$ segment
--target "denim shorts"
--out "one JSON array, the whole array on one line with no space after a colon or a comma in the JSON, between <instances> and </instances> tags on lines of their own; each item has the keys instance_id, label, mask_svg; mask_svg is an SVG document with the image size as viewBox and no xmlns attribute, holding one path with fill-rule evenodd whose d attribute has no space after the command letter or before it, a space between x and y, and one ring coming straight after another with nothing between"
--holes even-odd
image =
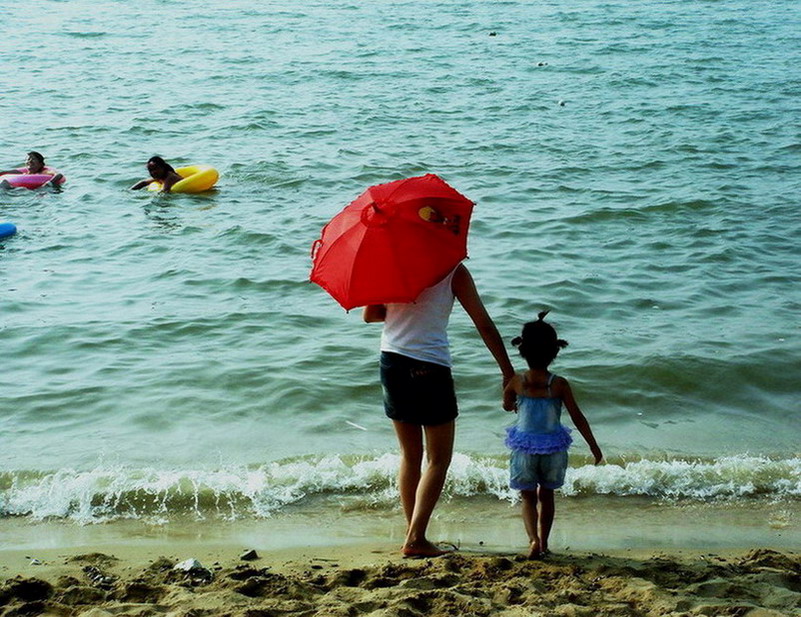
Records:
<instances>
[{"instance_id":1,"label":"denim shorts","mask_svg":"<svg viewBox=\"0 0 801 617\"><path fill-rule=\"evenodd\" d=\"M415 424L432 426L452 422L458 415L458 411L453 379L450 368L442 365L413 359L396 353L382 352L380 359L380 374L386 415L393 420Z\"/></svg>"},{"instance_id":2,"label":"denim shorts","mask_svg":"<svg viewBox=\"0 0 801 617\"><path fill-rule=\"evenodd\" d=\"M513 450L510 456L510 488L517 490L536 490L538 485L548 489L559 489L564 483L568 460L568 451L564 451L548 454L531 454Z\"/></svg>"}]
</instances>

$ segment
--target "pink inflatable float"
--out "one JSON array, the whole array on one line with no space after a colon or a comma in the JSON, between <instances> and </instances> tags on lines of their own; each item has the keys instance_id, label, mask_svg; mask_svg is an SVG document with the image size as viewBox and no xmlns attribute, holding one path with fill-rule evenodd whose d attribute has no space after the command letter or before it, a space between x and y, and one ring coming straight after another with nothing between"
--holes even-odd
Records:
<instances>
[{"instance_id":1,"label":"pink inflatable float","mask_svg":"<svg viewBox=\"0 0 801 617\"><path fill-rule=\"evenodd\" d=\"M21 188L34 189L42 187L53 179L60 172L47 166L43 171L44 173L31 174L27 173L7 173L0 176L0 183L6 183L14 188ZM62 175L57 182L58 185L63 184L67 179Z\"/></svg>"}]
</instances>

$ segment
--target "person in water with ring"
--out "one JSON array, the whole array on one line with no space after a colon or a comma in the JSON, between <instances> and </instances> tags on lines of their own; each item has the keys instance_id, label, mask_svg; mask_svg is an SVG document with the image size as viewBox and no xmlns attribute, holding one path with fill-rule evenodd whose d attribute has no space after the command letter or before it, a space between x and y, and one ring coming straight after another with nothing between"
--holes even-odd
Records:
<instances>
[{"instance_id":1,"label":"person in water with ring","mask_svg":"<svg viewBox=\"0 0 801 617\"><path fill-rule=\"evenodd\" d=\"M27 158L25 166L18 168L2 171L0 171L0 176L10 174L28 174L32 175L43 174L43 175L52 174L53 177L45 183L57 188L63 179L63 174L46 166L44 156L35 150L27 153ZM12 188L12 186L8 181L0 179L0 188Z\"/></svg>"},{"instance_id":2,"label":"person in water with ring","mask_svg":"<svg viewBox=\"0 0 801 617\"><path fill-rule=\"evenodd\" d=\"M170 165L162 158L158 156L153 156L148 160L146 165L151 177L142 180L131 186L131 190L138 190L143 188L155 181L161 183L161 192L168 193L175 184L183 179L176 171L171 165Z\"/></svg>"}]
</instances>

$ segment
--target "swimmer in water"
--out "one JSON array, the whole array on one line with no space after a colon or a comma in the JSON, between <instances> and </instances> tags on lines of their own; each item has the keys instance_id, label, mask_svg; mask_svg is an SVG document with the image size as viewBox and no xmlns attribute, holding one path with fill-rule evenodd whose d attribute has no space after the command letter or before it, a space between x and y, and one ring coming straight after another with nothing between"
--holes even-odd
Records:
<instances>
[{"instance_id":1,"label":"swimmer in water","mask_svg":"<svg viewBox=\"0 0 801 617\"><path fill-rule=\"evenodd\" d=\"M40 174L53 176L47 183L45 183L57 188L63 180L63 175L55 170L45 165L45 160L42 154L36 151L32 151L27 154L26 166L18 168L2 171L0 171L0 176L8 174L26 174L35 175ZM0 180L0 187L5 188L12 188L11 184L5 180Z\"/></svg>"},{"instance_id":2,"label":"swimmer in water","mask_svg":"<svg viewBox=\"0 0 801 617\"><path fill-rule=\"evenodd\" d=\"M131 190L138 190L143 188L155 181L161 183L161 192L168 193L174 185L182 179L172 166L167 163L164 159L158 156L153 156L148 161L146 165L151 178L142 180L131 186Z\"/></svg>"}]
</instances>

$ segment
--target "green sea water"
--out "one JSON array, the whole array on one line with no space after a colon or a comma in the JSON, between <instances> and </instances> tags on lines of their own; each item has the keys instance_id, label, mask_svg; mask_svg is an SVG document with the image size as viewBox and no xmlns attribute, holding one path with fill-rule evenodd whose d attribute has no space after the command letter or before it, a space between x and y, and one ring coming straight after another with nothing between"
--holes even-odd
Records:
<instances>
[{"instance_id":1,"label":"green sea water","mask_svg":"<svg viewBox=\"0 0 801 617\"><path fill-rule=\"evenodd\" d=\"M679 499L798 499L801 495L800 412L801 172L801 6L794 2L694 1L638 2L415 1L264 3L232 1L185 5L162 0L34 2L10 12L0 25L0 167L16 167L33 148L68 177L62 192L15 190L0 193L0 221L15 222L20 232L0 245L0 514L87 520L211 510L235 517L262 516L317 495L355 495L364 504L394 504L395 438L382 410L377 371L378 328L348 313L308 280L310 248L325 223L370 184L434 172L475 201L468 262L484 300L506 341L544 308L569 345L552 368L569 379L611 464L589 469L585 445L577 439L566 495L594 494ZM456 309L450 331L461 412L449 495L509 497L502 429L513 420L501 410L498 371L463 312ZM222 174L217 189L199 196L128 192L154 153L175 164L213 164Z\"/></svg>"}]
</instances>

